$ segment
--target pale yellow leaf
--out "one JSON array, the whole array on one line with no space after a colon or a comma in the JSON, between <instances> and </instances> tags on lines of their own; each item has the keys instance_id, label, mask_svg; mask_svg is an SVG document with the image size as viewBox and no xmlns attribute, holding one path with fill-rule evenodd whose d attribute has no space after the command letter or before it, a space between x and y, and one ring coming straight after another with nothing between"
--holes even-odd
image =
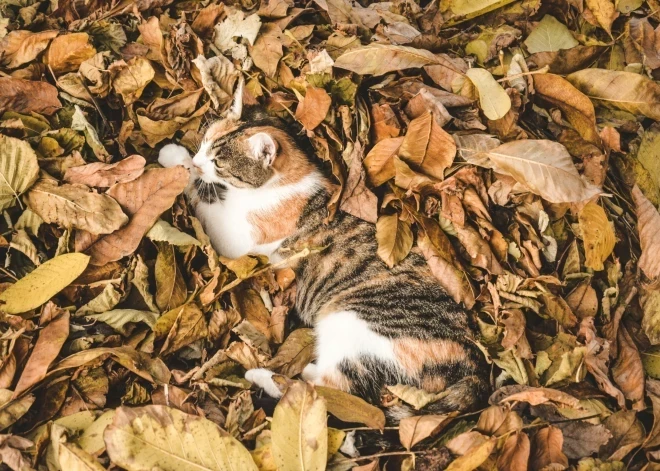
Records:
<instances>
[{"instance_id":1,"label":"pale yellow leaf","mask_svg":"<svg viewBox=\"0 0 660 471\"><path fill-rule=\"evenodd\" d=\"M511 101L508 95L501 85L495 80L491 73L484 69L478 68L467 69L466 75L478 90L480 106L486 117L491 120L495 120L503 118L507 113L511 107Z\"/></svg>"}]
</instances>

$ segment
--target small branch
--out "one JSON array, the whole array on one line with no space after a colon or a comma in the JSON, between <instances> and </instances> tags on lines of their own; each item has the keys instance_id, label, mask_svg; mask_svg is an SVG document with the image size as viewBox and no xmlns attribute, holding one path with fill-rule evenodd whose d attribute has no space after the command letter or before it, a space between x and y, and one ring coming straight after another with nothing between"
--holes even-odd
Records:
<instances>
[{"instance_id":1,"label":"small branch","mask_svg":"<svg viewBox=\"0 0 660 471\"><path fill-rule=\"evenodd\" d=\"M338 464L352 462L368 460L389 456L396 456L407 455L412 456L418 454L426 454L430 451L426 450L420 451L409 451L387 452L379 453L372 455L368 455L352 458L346 458L341 460L333 461L333 464Z\"/></svg>"},{"instance_id":2,"label":"small branch","mask_svg":"<svg viewBox=\"0 0 660 471\"><path fill-rule=\"evenodd\" d=\"M526 72L509 76L507 76L501 79L498 79L497 82L503 82L508 81L512 79L521 78L529 75L540 74L544 74L548 73L549 69L549 65L548 67L547 65L542 68L534 71Z\"/></svg>"},{"instance_id":3,"label":"small branch","mask_svg":"<svg viewBox=\"0 0 660 471\"><path fill-rule=\"evenodd\" d=\"M13 279L14 281L18 281L18 278L15 276L10 272L4 268L2 267L0 267L0 272L4 273L7 276Z\"/></svg>"}]
</instances>

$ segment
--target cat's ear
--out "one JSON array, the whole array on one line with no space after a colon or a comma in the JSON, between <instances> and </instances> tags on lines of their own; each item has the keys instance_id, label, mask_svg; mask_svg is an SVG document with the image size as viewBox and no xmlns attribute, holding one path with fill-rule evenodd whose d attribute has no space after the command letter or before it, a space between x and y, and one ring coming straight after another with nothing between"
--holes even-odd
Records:
<instances>
[{"instance_id":1,"label":"cat's ear","mask_svg":"<svg viewBox=\"0 0 660 471\"><path fill-rule=\"evenodd\" d=\"M258 132L247 139L249 150L253 158L263 162L266 167L272 165L277 155L278 147L277 141L269 134L265 132Z\"/></svg>"}]
</instances>

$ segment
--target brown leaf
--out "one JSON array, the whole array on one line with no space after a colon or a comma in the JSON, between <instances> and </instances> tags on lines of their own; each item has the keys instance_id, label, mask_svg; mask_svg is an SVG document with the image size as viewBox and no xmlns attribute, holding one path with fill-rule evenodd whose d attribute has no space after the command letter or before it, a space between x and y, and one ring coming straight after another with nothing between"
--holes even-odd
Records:
<instances>
[{"instance_id":1,"label":"brown leaf","mask_svg":"<svg viewBox=\"0 0 660 471\"><path fill-rule=\"evenodd\" d=\"M532 441L530 463L531 469L537 470L546 469L546 467L553 465L560 466L562 470L568 466L568 460L562 451L563 441L563 436L561 430L552 426L538 430L533 436Z\"/></svg>"},{"instance_id":2,"label":"brown leaf","mask_svg":"<svg viewBox=\"0 0 660 471\"><path fill-rule=\"evenodd\" d=\"M380 105L376 104L371 107L371 131L375 144L385 139L398 137L402 131L394 112L389 104L384 104Z\"/></svg>"},{"instance_id":3,"label":"brown leaf","mask_svg":"<svg viewBox=\"0 0 660 471\"><path fill-rule=\"evenodd\" d=\"M346 422L357 422L362 423L372 428L382 430L385 426L385 416L382 410L368 403L362 399L342 391L335 389L320 386L316 386L315 389L319 395L325 399L328 411L339 419Z\"/></svg>"},{"instance_id":4,"label":"brown leaf","mask_svg":"<svg viewBox=\"0 0 660 471\"><path fill-rule=\"evenodd\" d=\"M13 398L15 398L45 378L49 367L59 354L61 349L69 334L70 315L68 311L59 310L59 316L52 320L40 333L33 350L25 366L14 391Z\"/></svg>"},{"instance_id":5,"label":"brown leaf","mask_svg":"<svg viewBox=\"0 0 660 471\"><path fill-rule=\"evenodd\" d=\"M599 146L601 140L596 127L596 119L594 107L590 99L576 88L569 82L560 76L551 74L538 74L534 76L534 87L538 96L548 103L561 109L564 113L567 119L584 139L593 143Z\"/></svg>"},{"instance_id":6,"label":"brown leaf","mask_svg":"<svg viewBox=\"0 0 660 471\"><path fill-rule=\"evenodd\" d=\"M404 139L403 137L397 137L395 138L387 138L380 141L371 149L364 160L364 164L369 180L374 187L379 186L391 179L395 176L394 156L396 155Z\"/></svg>"},{"instance_id":7,"label":"brown leaf","mask_svg":"<svg viewBox=\"0 0 660 471\"><path fill-rule=\"evenodd\" d=\"M70 72L78 71L81 63L91 58L96 54L96 50L89 41L89 34L81 32L61 35L53 39L48 50L46 57L46 62L53 71L56 77L57 76Z\"/></svg>"},{"instance_id":8,"label":"brown leaf","mask_svg":"<svg viewBox=\"0 0 660 471\"><path fill-rule=\"evenodd\" d=\"M599 105L612 109L624 110L634 114L643 115L655 120L660 120L660 84L649 79L645 76L630 72L609 70L593 68L589 68L570 74L566 79Z\"/></svg>"},{"instance_id":9,"label":"brown leaf","mask_svg":"<svg viewBox=\"0 0 660 471\"><path fill-rule=\"evenodd\" d=\"M219 20L224 12L224 4L220 3L221 4L210 4L200 10L191 25L191 27L198 36L203 39L211 38L213 34L213 30L216 24L218 24Z\"/></svg>"},{"instance_id":10,"label":"brown leaf","mask_svg":"<svg viewBox=\"0 0 660 471\"><path fill-rule=\"evenodd\" d=\"M574 327L578 323L576 316L574 315L566 301L558 296L553 295L550 293L544 293L541 297L545 306L544 313L548 315L551 318L559 322L562 326L567 328Z\"/></svg>"},{"instance_id":11,"label":"brown leaf","mask_svg":"<svg viewBox=\"0 0 660 471\"><path fill-rule=\"evenodd\" d=\"M154 270L154 274L156 282L156 289L155 300L158 307L161 311L171 310L180 306L184 303L187 297L187 291L185 281L177 263L175 255L175 247L168 243L161 242L157 244L159 250Z\"/></svg>"},{"instance_id":12,"label":"brown leaf","mask_svg":"<svg viewBox=\"0 0 660 471\"><path fill-rule=\"evenodd\" d=\"M48 30L35 33L25 30L17 30L11 32L0 41L0 65L11 69L16 68L35 59L41 52L47 48L51 40L57 36L59 32L55 30Z\"/></svg>"},{"instance_id":13,"label":"brown leaf","mask_svg":"<svg viewBox=\"0 0 660 471\"><path fill-rule=\"evenodd\" d=\"M464 227L455 224L455 229L457 237L470 257L470 263L474 266L482 268L493 274L502 274L502 268L493 251L487 241L483 238L479 232L467 223Z\"/></svg>"},{"instance_id":14,"label":"brown leaf","mask_svg":"<svg viewBox=\"0 0 660 471\"><path fill-rule=\"evenodd\" d=\"M417 68L440 62L435 55L428 51L405 46L370 44L372 45L352 49L346 52L336 59L335 63L335 67L350 70L358 74L365 75L382 75L392 71L398 71L409 68Z\"/></svg>"},{"instance_id":15,"label":"brown leaf","mask_svg":"<svg viewBox=\"0 0 660 471\"><path fill-rule=\"evenodd\" d=\"M608 430L612 433L612 438L600 449L599 454L600 458L613 461L619 461L624 459L629 452L642 444L646 436L645 428L637 418L635 411L618 411L607 417L603 423Z\"/></svg>"},{"instance_id":16,"label":"brown leaf","mask_svg":"<svg viewBox=\"0 0 660 471\"><path fill-rule=\"evenodd\" d=\"M603 208L594 202L590 202L578 213L578 218L584 242L585 258L585 266L597 271L603 270L604 266L603 262L609 257L615 247L616 237L613 228Z\"/></svg>"},{"instance_id":17,"label":"brown leaf","mask_svg":"<svg viewBox=\"0 0 660 471\"><path fill-rule=\"evenodd\" d=\"M114 199L107 195L94 192L89 187L79 184L64 184L58 186L56 181L49 179L43 179L34 184L26 196L30 209L37 214L47 223L55 223L65 228L74 228L84 230L94 234L109 234L127 224L128 218Z\"/></svg>"},{"instance_id":18,"label":"brown leaf","mask_svg":"<svg viewBox=\"0 0 660 471\"><path fill-rule=\"evenodd\" d=\"M620 325L618 332L618 355L615 363L612 368L612 373L614 380L619 386L625 397L633 402L633 409L640 410L645 410L644 397L644 370L639 352L628 331L624 325Z\"/></svg>"},{"instance_id":19,"label":"brown leaf","mask_svg":"<svg viewBox=\"0 0 660 471\"><path fill-rule=\"evenodd\" d=\"M571 407L578 407L579 403L578 399L566 393L555 389L545 388L539 388L520 385L511 387L502 388L492 396L489 402L493 403L497 403L521 401L527 402L531 405L537 405L549 402L553 402L567 405ZM513 393L508 393L510 389Z\"/></svg>"},{"instance_id":20,"label":"brown leaf","mask_svg":"<svg viewBox=\"0 0 660 471\"><path fill-rule=\"evenodd\" d=\"M268 77L274 77L277 71L279 60L283 57L282 40L282 30L275 23L267 23L262 25L257 38L253 46L249 48L251 56L255 65L263 71Z\"/></svg>"},{"instance_id":21,"label":"brown leaf","mask_svg":"<svg viewBox=\"0 0 660 471\"><path fill-rule=\"evenodd\" d=\"M444 170L451 165L456 154L456 146L452 137L438 125L432 113L427 113L411 121L408 130L399 150L399 156L414 168L430 176L440 180L444 179Z\"/></svg>"},{"instance_id":22,"label":"brown leaf","mask_svg":"<svg viewBox=\"0 0 660 471\"><path fill-rule=\"evenodd\" d=\"M478 445L476 445L471 448L462 456L453 461L446 469L446 471L471 471L478 468L480 466L485 462L493 451L497 443L497 439L491 438Z\"/></svg>"},{"instance_id":23,"label":"brown leaf","mask_svg":"<svg viewBox=\"0 0 660 471\"><path fill-rule=\"evenodd\" d=\"M149 60L141 57L134 57L127 62L121 61L114 62L109 68L112 76L112 84L115 91L123 97L125 106L136 101L141 95L144 89L152 80L155 76L155 72Z\"/></svg>"},{"instance_id":24,"label":"brown leaf","mask_svg":"<svg viewBox=\"0 0 660 471\"><path fill-rule=\"evenodd\" d=\"M449 415L424 415L420 416L408 417L402 419L399 424L399 438L402 445L408 450L412 449L419 442L440 432L444 428L452 421L453 417Z\"/></svg>"},{"instance_id":25,"label":"brown leaf","mask_svg":"<svg viewBox=\"0 0 660 471\"><path fill-rule=\"evenodd\" d=\"M189 303L176 310L177 316L160 351L160 355L167 355L176 351L198 340L206 337L208 333L207 324L203 313L199 307L193 303Z\"/></svg>"},{"instance_id":26,"label":"brown leaf","mask_svg":"<svg viewBox=\"0 0 660 471\"><path fill-rule=\"evenodd\" d=\"M7 111L30 114L29 113L33 112L51 115L63 106L58 98L58 92L55 87L46 82L23 80L10 77L0 77L0 113Z\"/></svg>"},{"instance_id":27,"label":"brown leaf","mask_svg":"<svg viewBox=\"0 0 660 471\"><path fill-rule=\"evenodd\" d=\"M331 98L324 89L310 86L307 87L305 97L298 106L295 116L298 121L300 121L307 130L311 131L323 122L330 108L331 102Z\"/></svg>"},{"instance_id":28,"label":"brown leaf","mask_svg":"<svg viewBox=\"0 0 660 471\"><path fill-rule=\"evenodd\" d=\"M391 215L382 215L378 220L376 227L376 238L378 242L378 248L377 252L380 258L391 268L405 258L411 250L413 243L413 236L410 223L399 218L396 213Z\"/></svg>"},{"instance_id":29,"label":"brown leaf","mask_svg":"<svg viewBox=\"0 0 660 471\"><path fill-rule=\"evenodd\" d=\"M646 198L637 185L634 185L632 192L632 196L635 204L638 221L637 225L641 249L641 254L638 264L639 267L650 280L660 279L660 256L660 239L658 235L660 232L660 214L651 202Z\"/></svg>"},{"instance_id":30,"label":"brown leaf","mask_svg":"<svg viewBox=\"0 0 660 471\"><path fill-rule=\"evenodd\" d=\"M607 48L603 46L585 46L579 45L570 49L555 51L541 52L533 54L527 59L528 64L535 64L538 68L549 67L549 72L561 75L569 74L576 71L581 70L593 63Z\"/></svg>"},{"instance_id":31,"label":"brown leaf","mask_svg":"<svg viewBox=\"0 0 660 471\"><path fill-rule=\"evenodd\" d=\"M286 339L279 349L277 353L267 365L268 368L278 373L288 377L292 377L302 372L304 368L314 357L314 335L312 329L302 328L293 331Z\"/></svg>"},{"instance_id":32,"label":"brown leaf","mask_svg":"<svg viewBox=\"0 0 660 471\"><path fill-rule=\"evenodd\" d=\"M138 155L133 155L113 164L105 164L100 162L74 167L67 169L62 179L68 183L77 183L95 187L107 188L118 183L124 183L132 181L141 176L144 171L144 167L146 162L144 158Z\"/></svg>"},{"instance_id":33,"label":"brown leaf","mask_svg":"<svg viewBox=\"0 0 660 471\"><path fill-rule=\"evenodd\" d=\"M619 16L619 12L615 8L614 2L611 0L585 0L586 5L593 14L602 28L611 36L611 26L615 19Z\"/></svg>"},{"instance_id":34,"label":"brown leaf","mask_svg":"<svg viewBox=\"0 0 660 471\"><path fill-rule=\"evenodd\" d=\"M180 166L171 168L157 169L150 169L137 179L127 183L121 183L111 188L108 192L122 207L131 217L129 223L123 228L96 241L88 250L93 265L102 265L119 259L134 252L143 237L164 211L171 207L175 200L176 196L182 192L188 183L189 177L188 171Z\"/></svg>"},{"instance_id":35,"label":"brown leaf","mask_svg":"<svg viewBox=\"0 0 660 471\"><path fill-rule=\"evenodd\" d=\"M591 280L587 279L576 286L574 290L569 293L566 297L566 301L571 310L576 314L579 319L583 319L587 317L591 317L595 316L598 310L598 299L596 291L591 285Z\"/></svg>"},{"instance_id":36,"label":"brown leaf","mask_svg":"<svg viewBox=\"0 0 660 471\"><path fill-rule=\"evenodd\" d=\"M520 416L507 405L494 405L483 411L480 415L475 429L485 434L495 436L500 436L505 435L512 431L518 431L522 430L523 422Z\"/></svg>"},{"instance_id":37,"label":"brown leaf","mask_svg":"<svg viewBox=\"0 0 660 471\"><path fill-rule=\"evenodd\" d=\"M505 441L497 461L497 469L504 471L526 471L528 468L528 464L530 453L530 441L528 435L522 432L518 432L508 437Z\"/></svg>"},{"instance_id":38,"label":"brown leaf","mask_svg":"<svg viewBox=\"0 0 660 471\"><path fill-rule=\"evenodd\" d=\"M425 218L420 222L421 226L418 236L418 246L422 255L426 260L432 273L451 297L458 303L462 302L469 310L475 303L475 296L467 275L457 265L455 253L450 241L435 221Z\"/></svg>"}]
</instances>

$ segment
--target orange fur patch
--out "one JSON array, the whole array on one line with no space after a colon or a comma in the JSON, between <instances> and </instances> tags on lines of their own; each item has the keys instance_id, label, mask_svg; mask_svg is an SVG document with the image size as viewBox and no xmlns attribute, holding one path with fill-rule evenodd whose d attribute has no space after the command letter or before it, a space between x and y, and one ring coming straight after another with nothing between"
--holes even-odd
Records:
<instances>
[{"instance_id":1,"label":"orange fur patch","mask_svg":"<svg viewBox=\"0 0 660 471\"><path fill-rule=\"evenodd\" d=\"M248 219L253 228L252 232L255 241L260 244L265 244L288 237L294 233L296 229L298 220L307 202L307 199L299 196L294 196L284 202L269 212L260 211L249 214Z\"/></svg>"},{"instance_id":2,"label":"orange fur patch","mask_svg":"<svg viewBox=\"0 0 660 471\"><path fill-rule=\"evenodd\" d=\"M464 347L455 341L447 340L439 340L426 341L418 339L408 338L394 340L394 353L401 368L411 377L419 377L425 364L439 364L446 363L450 361L468 361L467 353Z\"/></svg>"}]
</instances>

